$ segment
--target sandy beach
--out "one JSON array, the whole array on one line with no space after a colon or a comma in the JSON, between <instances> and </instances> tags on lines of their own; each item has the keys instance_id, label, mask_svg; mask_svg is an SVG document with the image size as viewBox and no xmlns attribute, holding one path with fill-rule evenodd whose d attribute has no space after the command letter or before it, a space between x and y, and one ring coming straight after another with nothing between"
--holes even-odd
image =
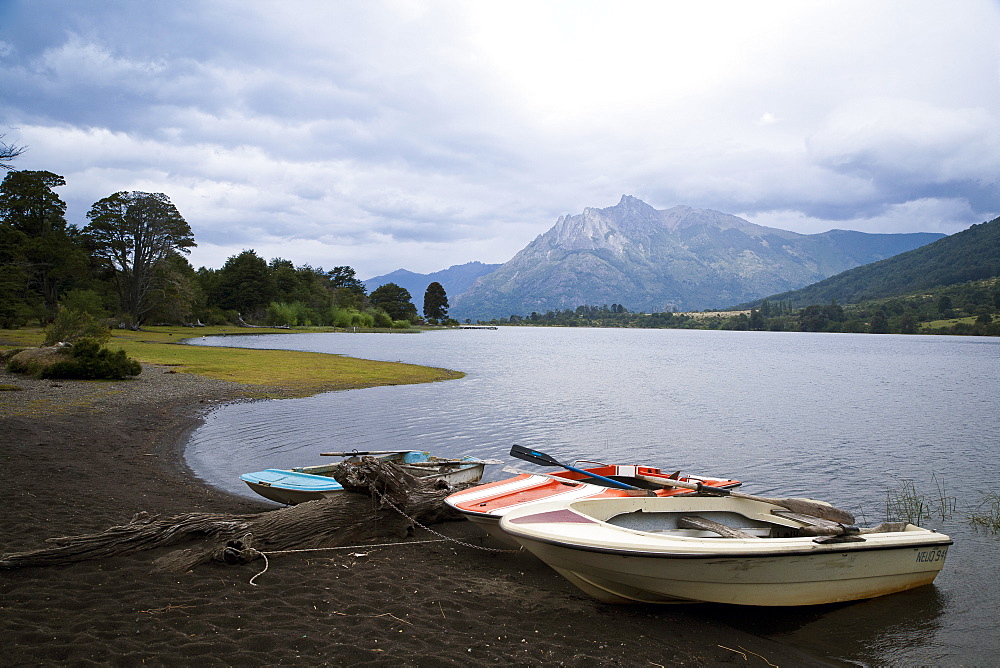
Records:
<instances>
[{"instance_id":1,"label":"sandy beach","mask_svg":"<svg viewBox=\"0 0 1000 668\"><path fill-rule=\"evenodd\" d=\"M0 639L4 665L137 665L528 666L579 665L626 666L686 665L783 666L830 665L793 648L720 624L694 606L612 606L589 599L529 554L480 551L467 545L491 546L469 522L450 522L432 527L458 543L421 531L399 545L285 555L270 559L266 573L261 560L239 565L207 564L180 575L155 572L152 565L163 549L61 566L0 570ZM277 509L275 505L231 495L203 484L185 466L182 455L185 437L204 413L221 402L241 400L245 387L147 365L139 378L120 382L40 381L0 371L0 384L17 385L21 391L0 391L0 554L44 547L48 538L92 533L126 523L138 512L167 516L197 511L245 514Z\"/></svg>"}]
</instances>

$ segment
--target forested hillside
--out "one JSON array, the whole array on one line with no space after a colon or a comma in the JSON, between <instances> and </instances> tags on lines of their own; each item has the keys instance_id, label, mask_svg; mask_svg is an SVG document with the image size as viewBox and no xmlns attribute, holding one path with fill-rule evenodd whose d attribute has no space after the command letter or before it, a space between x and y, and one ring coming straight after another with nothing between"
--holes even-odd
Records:
<instances>
[{"instance_id":1,"label":"forested hillside","mask_svg":"<svg viewBox=\"0 0 1000 668\"><path fill-rule=\"evenodd\" d=\"M1000 217L991 221L972 226L968 229L913 250L876 262L846 271L798 290L786 292L767 297L769 302L786 302L798 307L835 301L841 304L851 304L912 293L932 288L957 284L1000 276ZM759 305L760 300L744 306Z\"/></svg>"}]
</instances>

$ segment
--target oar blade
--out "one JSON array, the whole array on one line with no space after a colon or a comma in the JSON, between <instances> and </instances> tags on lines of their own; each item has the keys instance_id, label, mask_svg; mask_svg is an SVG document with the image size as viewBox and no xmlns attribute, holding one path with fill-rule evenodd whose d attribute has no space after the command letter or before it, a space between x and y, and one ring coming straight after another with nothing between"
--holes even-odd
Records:
<instances>
[{"instance_id":1,"label":"oar blade","mask_svg":"<svg viewBox=\"0 0 1000 668\"><path fill-rule=\"evenodd\" d=\"M831 521L846 525L853 525L855 522L855 517L849 512L836 507L803 499L789 498L772 500L776 505L780 505L794 512Z\"/></svg>"},{"instance_id":2,"label":"oar blade","mask_svg":"<svg viewBox=\"0 0 1000 668\"><path fill-rule=\"evenodd\" d=\"M543 453L515 444L510 451L510 456L544 466L557 466L562 467L564 466L547 454Z\"/></svg>"}]
</instances>

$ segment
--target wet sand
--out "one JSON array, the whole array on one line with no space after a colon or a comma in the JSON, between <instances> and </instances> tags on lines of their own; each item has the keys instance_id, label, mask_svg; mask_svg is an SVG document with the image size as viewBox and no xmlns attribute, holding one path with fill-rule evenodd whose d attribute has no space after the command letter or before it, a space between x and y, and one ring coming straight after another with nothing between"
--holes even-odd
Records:
<instances>
[{"instance_id":1,"label":"wet sand","mask_svg":"<svg viewBox=\"0 0 1000 668\"><path fill-rule=\"evenodd\" d=\"M482 551L466 545L491 546L470 523L452 522L432 527L459 542L450 542L420 530L405 544L272 557L266 572L261 561L235 566L208 563L181 575L154 572L153 561L172 548L62 566L0 570L0 641L4 665L200 665L255 666L288 665L380 666L555 665L646 666L665 665L804 666L829 664L789 647L718 623L691 606L612 606L589 599L530 555ZM46 538L92 533L126 523L139 511L165 516L197 511L246 514L276 509L273 504L237 497L203 484L186 467L181 454L186 434L213 405L242 398L247 388L145 365L142 376L122 382L38 381L0 371L0 384L18 385L23 391L0 391L0 554L44 547Z\"/></svg>"}]
</instances>

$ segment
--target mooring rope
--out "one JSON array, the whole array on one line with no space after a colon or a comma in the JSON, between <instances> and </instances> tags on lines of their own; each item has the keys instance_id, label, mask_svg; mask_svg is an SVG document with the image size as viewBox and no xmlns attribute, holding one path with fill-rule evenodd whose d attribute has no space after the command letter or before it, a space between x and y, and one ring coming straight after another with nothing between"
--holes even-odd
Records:
<instances>
[{"instance_id":1,"label":"mooring rope","mask_svg":"<svg viewBox=\"0 0 1000 668\"><path fill-rule=\"evenodd\" d=\"M515 549L501 549L472 544L447 536L430 528L411 517L397 507L385 496L376 490L382 501L395 510L405 518L417 526L437 536L444 541L453 542L462 546L483 551L498 553L517 553L521 551L521 548Z\"/></svg>"},{"instance_id":2,"label":"mooring rope","mask_svg":"<svg viewBox=\"0 0 1000 668\"><path fill-rule=\"evenodd\" d=\"M252 548L248 548L242 552L249 557L259 556L264 559L265 565L264 569L250 579L249 584L256 586L255 580L266 572L269 568L268 554L273 555L293 553L315 552L339 550L345 550L367 548L386 547L427 543L431 543L444 542L438 538L433 540L429 540L389 543L317 548L310 548L287 550L279 550L263 552Z\"/></svg>"}]
</instances>

